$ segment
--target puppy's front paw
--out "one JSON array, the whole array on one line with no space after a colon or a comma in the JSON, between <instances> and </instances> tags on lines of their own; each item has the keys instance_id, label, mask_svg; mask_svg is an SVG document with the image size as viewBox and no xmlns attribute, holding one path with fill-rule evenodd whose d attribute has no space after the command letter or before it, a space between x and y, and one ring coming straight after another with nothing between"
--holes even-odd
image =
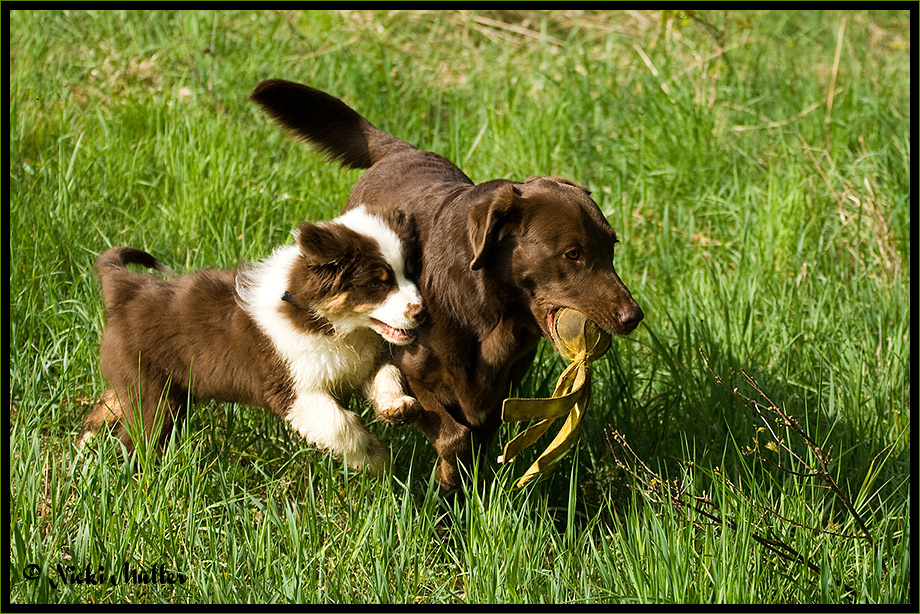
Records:
<instances>
[{"instance_id":1,"label":"puppy's front paw","mask_svg":"<svg viewBox=\"0 0 920 614\"><path fill-rule=\"evenodd\" d=\"M410 396L399 396L377 406L377 415L384 421L392 425L402 425L410 423L417 419L422 410L421 406L415 398Z\"/></svg>"}]
</instances>

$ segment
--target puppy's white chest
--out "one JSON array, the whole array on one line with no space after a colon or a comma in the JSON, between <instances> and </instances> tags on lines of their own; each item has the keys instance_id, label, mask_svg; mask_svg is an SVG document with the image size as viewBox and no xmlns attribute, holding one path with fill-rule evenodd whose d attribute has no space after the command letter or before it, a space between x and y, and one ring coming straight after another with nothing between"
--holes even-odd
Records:
<instances>
[{"instance_id":1,"label":"puppy's white chest","mask_svg":"<svg viewBox=\"0 0 920 614\"><path fill-rule=\"evenodd\" d=\"M365 329L360 329L347 335L314 337L314 343L305 344L301 351L292 353L287 356L296 388L303 390L309 389L333 390L347 392L360 388L371 376L385 342L375 332Z\"/></svg>"}]
</instances>

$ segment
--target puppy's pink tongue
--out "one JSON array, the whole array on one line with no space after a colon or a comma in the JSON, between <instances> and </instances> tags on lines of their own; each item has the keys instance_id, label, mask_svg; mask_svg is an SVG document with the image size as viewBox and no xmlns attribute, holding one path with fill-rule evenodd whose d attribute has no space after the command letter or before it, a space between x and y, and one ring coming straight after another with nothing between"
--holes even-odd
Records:
<instances>
[{"instance_id":1,"label":"puppy's pink tongue","mask_svg":"<svg viewBox=\"0 0 920 614\"><path fill-rule=\"evenodd\" d=\"M409 341L413 338L413 334L411 332L395 328L379 320L375 320L378 330L387 340L398 343L404 343Z\"/></svg>"},{"instance_id":2,"label":"puppy's pink tongue","mask_svg":"<svg viewBox=\"0 0 920 614\"><path fill-rule=\"evenodd\" d=\"M397 340L402 341L407 341L412 337L409 333L403 330L390 327L388 331L391 337Z\"/></svg>"}]
</instances>

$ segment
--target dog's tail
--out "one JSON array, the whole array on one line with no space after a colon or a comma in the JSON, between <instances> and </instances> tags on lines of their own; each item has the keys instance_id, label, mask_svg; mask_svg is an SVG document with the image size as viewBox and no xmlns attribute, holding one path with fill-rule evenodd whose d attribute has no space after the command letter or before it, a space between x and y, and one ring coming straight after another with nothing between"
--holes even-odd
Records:
<instances>
[{"instance_id":1,"label":"dog's tail","mask_svg":"<svg viewBox=\"0 0 920 614\"><path fill-rule=\"evenodd\" d=\"M313 144L322 152L346 166L353 168L367 168L383 158L397 152L415 148L406 142L380 130L340 100L326 93L308 86L282 80L268 80L260 83L251 95L251 99L256 102L279 123Z\"/></svg>"},{"instance_id":2,"label":"dog's tail","mask_svg":"<svg viewBox=\"0 0 920 614\"><path fill-rule=\"evenodd\" d=\"M171 276L175 274L168 266L162 263L145 251L125 246L109 248L96 259L95 268L101 276L115 270L126 270L126 265L136 264L147 268L154 269Z\"/></svg>"},{"instance_id":3,"label":"dog's tail","mask_svg":"<svg viewBox=\"0 0 920 614\"><path fill-rule=\"evenodd\" d=\"M107 305L113 303L117 290L122 284L113 284L114 278L126 279L121 273L130 273L126 267L130 264L136 264L147 268L154 269L168 276L175 276L174 271L145 251L129 247L122 246L108 249L99 256L95 263L95 268L100 278L102 287L104 301Z\"/></svg>"}]
</instances>

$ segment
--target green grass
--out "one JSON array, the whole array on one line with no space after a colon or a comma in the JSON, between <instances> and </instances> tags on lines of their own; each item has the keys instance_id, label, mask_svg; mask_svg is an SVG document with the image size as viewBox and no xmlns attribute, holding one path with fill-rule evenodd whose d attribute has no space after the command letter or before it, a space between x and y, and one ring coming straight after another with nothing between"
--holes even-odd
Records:
<instances>
[{"instance_id":1,"label":"green grass","mask_svg":"<svg viewBox=\"0 0 920 614\"><path fill-rule=\"evenodd\" d=\"M869 12L291 12L14 12L10 14L9 183L9 599L14 603L418 602L429 603L908 603L912 597L910 499L910 15L905 11ZM476 181L558 173L588 186L620 236L616 267L647 315L643 325L596 366L594 395L579 445L549 480L518 491L519 466L497 467L493 460L517 427L502 428L462 505L440 502L431 475L435 454L416 430L367 422L394 448L394 476L375 482L308 448L270 415L235 405L199 405L162 459L124 456L118 443L103 437L79 456L71 444L87 408L105 387L96 362L104 315L91 262L108 245L127 244L146 249L177 270L228 266L267 255L301 219L328 219L338 213L360 172L340 170L282 132L246 99L258 81L272 76L305 82L340 96L381 128L456 161ZM819 480L789 474L803 466L768 449L762 424L729 390L756 396L731 370L744 370L833 457L829 472L864 520L871 540L861 536L853 517ZM188 575L185 584L63 584L58 565L82 569L164 566ZM522 396L548 395L564 364L546 345L522 385ZM630 470L611 439L616 429L656 478ZM757 541L766 536L804 556L788 561ZM799 437L781 428L782 438L807 462L816 462ZM730 390L721 387L700 356L701 349ZM665 483L685 487L677 500L666 497ZM703 501L717 521L689 505Z\"/></svg>"}]
</instances>

